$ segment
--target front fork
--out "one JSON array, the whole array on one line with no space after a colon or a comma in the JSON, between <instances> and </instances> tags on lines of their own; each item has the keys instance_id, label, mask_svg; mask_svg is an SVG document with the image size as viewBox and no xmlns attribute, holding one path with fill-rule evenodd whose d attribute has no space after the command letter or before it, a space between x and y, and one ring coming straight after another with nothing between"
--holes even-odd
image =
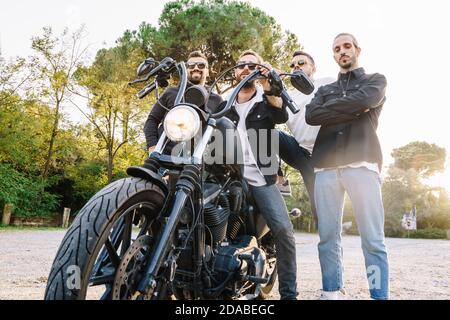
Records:
<instances>
[{"instance_id":1,"label":"front fork","mask_svg":"<svg viewBox=\"0 0 450 320\"><path fill-rule=\"evenodd\" d=\"M145 271L145 275L142 280L141 280L137 289L142 294L146 294L149 290L153 290L156 286L156 282L155 280L158 272L166 257L168 252L172 249L172 237L180 220L181 214L192 192L191 190L181 187L177 191L174 201L174 204L172 208L167 222L159 239L152 255L152 258Z\"/></svg>"},{"instance_id":2,"label":"front fork","mask_svg":"<svg viewBox=\"0 0 450 320\"><path fill-rule=\"evenodd\" d=\"M158 272L162 265L168 253L172 248L172 239L184 208L189 198L193 195L196 190L200 191L201 171L201 165L202 157L210 140L214 130L214 126L209 124L200 142L195 149L193 156L193 160L194 164L185 166L176 185L176 192L171 210L166 224L158 240L149 263L145 270L145 274L137 288L140 293L144 295L151 290L155 289L157 284L156 279ZM201 251L199 247L196 251Z\"/></svg>"}]
</instances>

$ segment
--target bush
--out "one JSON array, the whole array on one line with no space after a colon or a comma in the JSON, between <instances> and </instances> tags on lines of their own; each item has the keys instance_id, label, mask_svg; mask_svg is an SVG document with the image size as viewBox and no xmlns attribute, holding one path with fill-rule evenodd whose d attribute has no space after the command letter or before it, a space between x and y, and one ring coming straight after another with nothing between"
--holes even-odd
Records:
<instances>
[{"instance_id":1,"label":"bush","mask_svg":"<svg viewBox=\"0 0 450 320\"><path fill-rule=\"evenodd\" d=\"M82 206L97 192L103 188L107 183L107 176L106 167L105 163L98 161L92 160L94 161L85 161L72 165L67 168L69 179L73 181L74 196L77 203L82 203Z\"/></svg>"},{"instance_id":2,"label":"bush","mask_svg":"<svg viewBox=\"0 0 450 320\"><path fill-rule=\"evenodd\" d=\"M447 237L446 230L439 229L435 228L429 228L425 229L420 229L415 232L410 233L409 237L411 238L424 239L446 239Z\"/></svg>"},{"instance_id":3,"label":"bush","mask_svg":"<svg viewBox=\"0 0 450 320\"><path fill-rule=\"evenodd\" d=\"M0 205L2 206L6 203L11 203L14 207L13 212L14 216L23 217L48 216L53 214L54 211L58 204L58 196L45 191L47 184L38 178L28 177L9 166L4 164L0 164Z\"/></svg>"},{"instance_id":4,"label":"bush","mask_svg":"<svg viewBox=\"0 0 450 320\"><path fill-rule=\"evenodd\" d=\"M346 230L345 233L347 235L359 236L360 235L357 226L353 225L352 226L352 227Z\"/></svg>"},{"instance_id":5,"label":"bush","mask_svg":"<svg viewBox=\"0 0 450 320\"><path fill-rule=\"evenodd\" d=\"M402 226L401 222L402 220L402 214L396 213L386 213L385 216L385 224L384 229L386 238L387 237L398 238L402 238L406 237L407 232L406 231Z\"/></svg>"}]
</instances>

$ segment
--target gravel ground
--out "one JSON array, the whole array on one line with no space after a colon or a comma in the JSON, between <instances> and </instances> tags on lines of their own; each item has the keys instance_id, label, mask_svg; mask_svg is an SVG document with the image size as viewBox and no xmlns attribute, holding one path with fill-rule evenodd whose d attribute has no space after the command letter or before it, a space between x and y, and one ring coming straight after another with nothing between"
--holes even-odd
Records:
<instances>
[{"instance_id":1,"label":"gravel ground","mask_svg":"<svg viewBox=\"0 0 450 320\"><path fill-rule=\"evenodd\" d=\"M395 239L386 239L389 251L391 279L391 298L400 300L407 299L450 299L450 241L440 240ZM65 231L0 231L0 299L11 299L38 300L43 298L47 277L60 242L64 235ZM298 268L298 279L299 299L316 299L320 294L321 282L320 269L317 251L318 235L296 233ZM359 237L345 236L343 240L344 251L345 285L348 296L354 299L369 299L368 286L365 276L365 271ZM273 299L279 298L275 291Z\"/></svg>"}]
</instances>

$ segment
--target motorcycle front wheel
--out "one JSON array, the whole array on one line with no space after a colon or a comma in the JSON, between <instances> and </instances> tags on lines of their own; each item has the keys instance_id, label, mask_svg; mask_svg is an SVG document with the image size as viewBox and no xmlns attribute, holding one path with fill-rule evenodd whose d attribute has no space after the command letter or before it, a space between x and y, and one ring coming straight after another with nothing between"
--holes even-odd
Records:
<instances>
[{"instance_id":1,"label":"motorcycle front wheel","mask_svg":"<svg viewBox=\"0 0 450 320\"><path fill-rule=\"evenodd\" d=\"M112 183L97 193L81 210L67 232L58 250L50 272L45 293L45 300L70 300L103 299L107 300L115 298L114 291L122 292L127 290L114 290L114 286L117 280L119 272L134 272L127 267L123 271L124 260L129 259L133 262L138 259L138 255L143 255L145 250L151 251L152 240L156 238L161 226L157 218L163 206L166 195L159 187L143 179L127 178ZM124 274L120 278L128 285L133 285L129 279L136 278L136 273L132 275ZM142 247L136 247L140 242L135 239L142 239ZM127 292L123 298L119 293L119 298L129 299Z\"/></svg>"}]
</instances>

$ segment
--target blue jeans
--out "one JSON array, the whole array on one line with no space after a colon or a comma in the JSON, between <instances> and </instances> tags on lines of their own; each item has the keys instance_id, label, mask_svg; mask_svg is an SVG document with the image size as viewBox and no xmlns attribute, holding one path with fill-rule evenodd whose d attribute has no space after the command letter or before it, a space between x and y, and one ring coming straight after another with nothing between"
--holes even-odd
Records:
<instances>
[{"instance_id":1,"label":"blue jeans","mask_svg":"<svg viewBox=\"0 0 450 320\"><path fill-rule=\"evenodd\" d=\"M311 207L312 213L315 218L316 216L316 209L314 203L314 178L315 180L314 169L311 160L311 156L308 150L305 149L300 146L294 137L287 134L279 130L279 155L282 160L287 164L300 172L302 176L305 186L309 196Z\"/></svg>"},{"instance_id":2,"label":"blue jeans","mask_svg":"<svg viewBox=\"0 0 450 320\"><path fill-rule=\"evenodd\" d=\"M297 274L296 255L296 250L295 239L293 229L284 200L276 185L257 187L249 186L256 205L266 221L268 226L271 231L274 238L276 249L279 287L280 296L282 300L291 300L296 299L297 294L297 285L296 278Z\"/></svg>"},{"instance_id":3,"label":"blue jeans","mask_svg":"<svg viewBox=\"0 0 450 320\"><path fill-rule=\"evenodd\" d=\"M384 211L381 194L381 182L378 174L366 168L346 168L327 170L316 173L315 188L315 194L320 241L318 246L320 263L322 272L323 291L337 291L343 287L342 273L343 272L341 238L345 191L349 195L353 208L361 239L370 294L373 299L389 299L389 270L387 253L384 234Z\"/></svg>"}]
</instances>

